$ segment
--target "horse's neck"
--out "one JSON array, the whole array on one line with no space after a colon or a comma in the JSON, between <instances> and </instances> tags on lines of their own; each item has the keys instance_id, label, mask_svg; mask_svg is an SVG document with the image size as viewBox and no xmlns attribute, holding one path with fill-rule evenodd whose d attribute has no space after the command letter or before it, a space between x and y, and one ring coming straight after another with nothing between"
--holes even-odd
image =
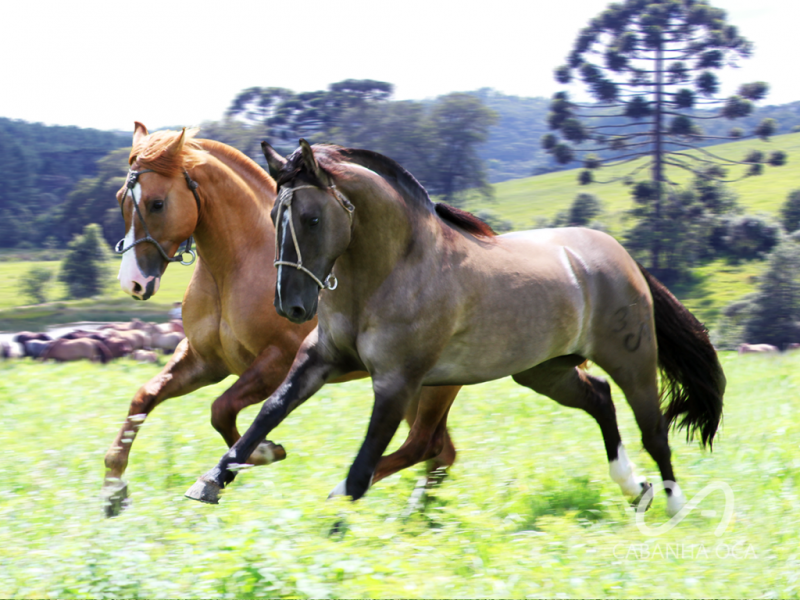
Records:
<instances>
[{"instance_id":1,"label":"horse's neck","mask_svg":"<svg viewBox=\"0 0 800 600\"><path fill-rule=\"evenodd\" d=\"M352 241L343 259L358 272L367 272L375 275L376 281L380 281L402 261L408 259L411 252L417 260L426 249L435 246L441 233L434 216L423 208L415 205L393 190L389 193L377 193L378 189L370 192L356 192L351 199L356 207L355 212L355 224Z\"/></svg>"},{"instance_id":2,"label":"horse's neck","mask_svg":"<svg viewBox=\"0 0 800 600\"><path fill-rule=\"evenodd\" d=\"M232 158L218 149L219 143L211 145L204 144L210 155L196 174L203 198L203 214L194 235L204 264L214 273L222 277L238 268L243 260L254 260L254 255L272 251L274 244L274 232L269 215L275 195L274 183L263 174L252 171L258 167Z\"/></svg>"}]
</instances>

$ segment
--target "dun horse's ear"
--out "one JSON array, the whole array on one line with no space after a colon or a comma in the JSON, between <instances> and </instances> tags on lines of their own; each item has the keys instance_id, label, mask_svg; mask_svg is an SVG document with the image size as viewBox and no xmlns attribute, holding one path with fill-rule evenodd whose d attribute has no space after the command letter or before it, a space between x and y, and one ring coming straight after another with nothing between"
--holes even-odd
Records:
<instances>
[{"instance_id":1,"label":"dun horse's ear","mask_svg":"<svg viewBox=\"0 0 800 600\"><path fill-rule=\"evenodd\" d=\"M287 163L286 159L282 156L270 145L265 141L261 141L261 147L269 168L270 174L273 178L277 177L282 168Z\"/></svg>"},{"instance_id":2,"label":"dun horse's ear","mask_svg":"<svg viewBox=\"0 0 800 600\"><path fill-rule=\"evenodd\" d=\"M170 156L175 156L179 154L182 150L184 145L186 134L186 128L184 127L180 135L177 140L170 145L166 151L166 154Z\"/></svg>"},{"instance_id":3,"label":"dun horse's ear","mask_svg":"<svg viewBox=\"0 0 800 600\"><path fill-rule=\"evenodd\" d=\"M300 139L299 141L304 161L306 166L317 178L323 185L328 185L328 178L326 173L320 167L314 155L312 148L305 139Z\"/></svg>"},{"instance_id":4,"label":"dun horse's ear","mask_svg":"<svg viewBox=\"0 0 800 600\"><path fill-rule=\"evenodd\" d=\"M141 122L135 121L134 124L134 129L132 143L134 147L145 137L149 134L147 128Z\"/></svg>"}]
</instances>

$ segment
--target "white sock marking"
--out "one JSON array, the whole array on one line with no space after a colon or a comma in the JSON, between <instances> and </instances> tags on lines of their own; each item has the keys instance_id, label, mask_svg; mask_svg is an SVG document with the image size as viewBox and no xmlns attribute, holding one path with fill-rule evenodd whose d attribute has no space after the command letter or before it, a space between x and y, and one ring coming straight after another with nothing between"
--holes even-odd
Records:
<instances>
[{"instance_id":1,"label":"white sock marking","mask_svg":"<svg viewBox=\"0 0 800 600\"><path fill-rule=\"evenodd\" d=\"M634 467L628 458L624 447L621 442L618 447L618 458L609 462L609 470L611 478L621 487L623 494L633 498L637 497L642 491L642 484L644 477L636 477Z\"/></svg>"},{"instance_id":2,"label":"white sock marking","mask_svg":"<svg viewBox=\"0 0 800 600\"><path fill-rule=\"evenodd\" d=\"M346 478L336 485L336 486L329 495L327 499L331 499L338 496L347 496L346 487Z\"/></svg>"},{"instance_id":3,"label":"white sock marking","mask_svg":"<svg viewBox=\"0 0 800 600\"><path fill-rule=\"evenodd\" d=\"M677 483L673 482L671 489L672 493L667 497L667 516L672 517L678 513L683 507L687 501L681 489Z\"/></svg>"}]
</instances>

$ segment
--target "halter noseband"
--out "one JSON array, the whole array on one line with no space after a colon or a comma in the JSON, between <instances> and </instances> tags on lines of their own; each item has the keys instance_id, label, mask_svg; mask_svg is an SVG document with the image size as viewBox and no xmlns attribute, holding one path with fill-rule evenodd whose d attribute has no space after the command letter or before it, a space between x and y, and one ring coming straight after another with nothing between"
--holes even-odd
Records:
<instances>
[{"instance_id":1,"label":"halter noseband","mask_svg":"<svg viewBox=\"0 0 800 600\"><path fill-rule=\"evenodd\" d=\"M178 262L186 266L193 264L196 259L196 254L192 248L193 238L190 234L183 251L174 257L170 257L159 243L150 234L145 220L139 208L137 199L133 195L132 190L136 185L141 174L155 172L151 169L138 171L130 169L127 176L125 192L121 204L121 211L123 210L125 201L129 192L131 193L134 208L144 229L145 237L136 240L127 247L123 247L125 242L125 238L121 239L114 247L114 251L118 254L123 254L141 243L148 242L155 245L166 262ZM191 179L188 173L184 168L183 175L188 187L192 192L196 202L199 216L200 212L200 201L196 190L198 186L197 182ZM190 256L189 260L182 259L185 254ZM131 227L135 226L132 222Z\"/></svg>"},{"instance_id":2,"label":"halter noseband","mask_svg":"<svg viewBox=\"0 0 800 600\"><path fill-rule=\"evenodd\" d=\"M282 187L277 198L278 210L275 221L276 225L275 246L275 258L273 263L275 267L284 266L294 267L311 277L320 289L335 290L339 283L332 272L322 281L308 269L302 265L302 257L292 217L291 206L294 192L303 189L321 189L316 186L310 185L303 185L294 188ZM290 230L297 257L297 263L281 260L280 247L277 226L281 219L281 214L285 208ZM338 202L347 213L352 227L354 206L349 201L335 186L331 185L328 189L332 191Z\"/></svg>"}]
</instances>

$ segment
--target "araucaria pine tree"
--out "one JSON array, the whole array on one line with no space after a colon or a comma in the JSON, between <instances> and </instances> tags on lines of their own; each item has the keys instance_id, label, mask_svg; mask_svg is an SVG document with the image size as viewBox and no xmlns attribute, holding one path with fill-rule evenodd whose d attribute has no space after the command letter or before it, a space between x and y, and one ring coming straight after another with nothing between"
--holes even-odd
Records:
<instances>
[{"instance_id":1,"label":"araucaria pine tree","mask_svg":"<svg viewBox=\"0 0 800 600\"><path fill-rule=\"evenodd\" d=\"M647 204L655 226L651 252L653 267L658 267L659 244L658 225L665 185L675 183L668 178L667 166L683 169L700 177L726 181L726 166L746 165L743 176L760 174L764 163L782 165L786 154L777 152L768 157L754 151L740 161L727 159L701 147L716 139L735 139L743 135L739 128L726 135L705 135L698 123L708 119L745 117L753 111L753 103L766 97L768 85L762 81L740 86L737 94L723 100L717 98L720 83L715 72L751 55L753 45L738 33L737 28L726 23L726 13L702 0L628 0L612 4L581 31L565 64L555 70L556 81L567 85L577 77L588 89L595 103L574 103L566 92L555 93L547 123L553 132L542 137L543 146L562 165L579 159L585 168L579 174L580 184L595 182L595 171L605 165L621 165L632 162L631 170L613 179L631 182L637 174L649 168L649 182L641 182L634 194L639 204ZM775 122L767 118L752 132L765 140L775 130Z\"/></svg>"}]
</instances>

